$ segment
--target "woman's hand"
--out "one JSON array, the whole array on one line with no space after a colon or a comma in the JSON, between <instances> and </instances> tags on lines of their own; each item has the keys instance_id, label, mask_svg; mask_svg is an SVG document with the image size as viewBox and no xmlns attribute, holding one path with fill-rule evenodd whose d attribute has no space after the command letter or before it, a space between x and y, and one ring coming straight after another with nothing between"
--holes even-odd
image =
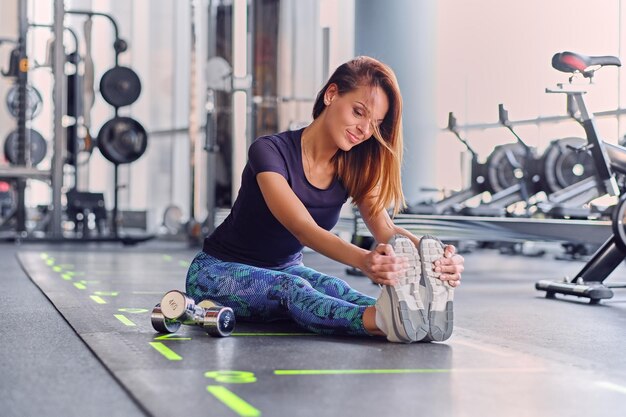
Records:
<instances>
[{"instance_id":1,"label":"woman's hand","mask_svg":"<svg viewBox=\"0 0 626 417\"><path fill-rule=\"evenodd\" d=\"M460 255L456 254L456 248L452 245L446 245L444 249L444 256L434 262L433 268L435 272L441 272L439 279L447 281L450 286L455 287L459 286L461 283L461 274L464 270L464 258Z\"/></svg>"},{"instance_id":2,"label":"woman's hand","mask_svg":"<svg viewBox=\"0 0 626 417\"><path fill-rule=\"evenodd\" d=\"M394 285L398 282L397 278L400 273L409 267L406 257L396 256L391 244L381 244L376 245L374 250L370 251L365 257L365 261L363 267L361 267L362 272L374 282L383 285Z\"/></svg>"}]
</instances>

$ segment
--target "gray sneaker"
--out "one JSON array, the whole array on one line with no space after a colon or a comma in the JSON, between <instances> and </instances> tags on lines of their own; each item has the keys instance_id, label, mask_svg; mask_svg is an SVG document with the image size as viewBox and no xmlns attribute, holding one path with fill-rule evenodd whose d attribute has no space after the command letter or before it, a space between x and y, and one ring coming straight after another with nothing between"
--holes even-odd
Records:
<instances>
[{"instance_id":1,"label":"gray sneaker","mask_svg":"<svg viewBox=\"0 0 626 417\"><path fill-rule=\"evenodd\" d=\"M426 235L421 238L418 250L422 265L421 275L425 286L425 291L420 291L419 295L423 303L428 309L428 317L429 327L428 334L425 340L438 341L443 341L447 339L451 336L453 328L453 302L454 288L446 282L439 279L441 273L433 271L433 262L443 257L444 249L444 245L437 237Z\"/></svg>"},{"instance_id":2,"label":"gray sneaker","mask_svg":"<svg viewBox=\"0 0 626 417\"><path fill-rule=\"evenodd\" d=\"M409 266L398 279L399 283L394 286L381 286L382 291L376 303L376 309L380 313L387 328L382 330L387 334L387 339L392 342L410 343L422 340L427 336L429 330L427 309L419 295L419 289L422 267L418 251L410 240L403 236L395 236L390 243L393 247L396 255L408 258Z\"/></svg>"}]
</instances>

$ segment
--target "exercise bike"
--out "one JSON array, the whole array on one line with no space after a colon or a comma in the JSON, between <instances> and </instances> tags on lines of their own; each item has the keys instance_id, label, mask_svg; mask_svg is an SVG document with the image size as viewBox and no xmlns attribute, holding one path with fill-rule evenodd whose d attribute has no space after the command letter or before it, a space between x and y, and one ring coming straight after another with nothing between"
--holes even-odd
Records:
<instances>
[{"instance_id":1,"label":"exercise bike","mask_svg":"<svg viewBox=\"0 0 626 417\"><path fill-rule=\"evenodd\" d=\"M516 143L502 146L508 146L503 153L490 156L490 159L497 158L493 163L499 168L490 171L489 182L495 192L488 203L483 203L477 207L468 207L462 210L461 214L473 216L489 216L490 210L499 209L508 214L507 207L518 202L524 202L526 210L528 210L530 197L542 190L540 186L543 175L543 167L535 149L529 146L525 142L514 130L508 118L508 113L503 104L499 104L499 123L510 131L516 139Z\"/></svg>"},{"instance_id":2,"label":"exercise bike","mask_svg":"<svg viewBox=\"0 0 626 417\"><path fill-rule=\"evenodd\" d=\"M548 217L555 218L577 218L581 219L598 217L590 207L584 207L587 203L600 196L597 183L593 158L584 148L587 140L576 137L569 137L555 140L550 143L543 156L545 171L544 181L547 192L547 200L536 205L538 211Z\"/></svg>"},{"instance_id":3,"label":"exercise bike","mask_svg":"<svg viewBox=\"0 0 626 417\"><path fill-rule=\"evenodd\" d=\"M414 214L426 214L430 215L449 214L455 213L463 207L467 201L485 192L492 192L493 189L489 183L490 171L493 164L491 156L485 163L479 162L478 155L466 140L461 135L457 127L457 122L452 111L448 116L448 123L447 130L453 133L458 140L463 144L471 155L471 166L470 170L471 180L470 186L464 189L454 192L450 195L436 202L422 203L416 204L408 208L407 212ZM494 210L492 215L500 215L501 210Z\"/></svg>"},{"instance_id":4,"label":"exercise bike","mask_svg":"<svg viewBox=\"0 0 626 417\"><path fill-rule=\"evenodd\" d=\"M555 293L589 298L591 304L597 304L603 299L613 298L612 288L626 288L626 283L616 283L604 284L605 280L626 257L626 195L622 195L612 213L612 234L576 276L570 280L566 279L560 282L545 280L538 281L535 285L536 290L545 291L547 298L555 298ZM593 115L588 112L583 96L587 92L582 89L571 89L561 84L557 89L546 89L547 93L567 94L568 108L576 108L577 119L584 128L588 142L587 147L593 158L596 170L596 184L601 194L608 194L612 196L619 196L620 192L616 179L615 173L626 174L626 147L606 144L599 137ZM591 80L597 70L605 66L622 66L619 58L611 56L586 56L570 52L564 52L553 55L552 66L559 71L571 74L569 81L579 74Z\"/></svg>"}]
</instances>

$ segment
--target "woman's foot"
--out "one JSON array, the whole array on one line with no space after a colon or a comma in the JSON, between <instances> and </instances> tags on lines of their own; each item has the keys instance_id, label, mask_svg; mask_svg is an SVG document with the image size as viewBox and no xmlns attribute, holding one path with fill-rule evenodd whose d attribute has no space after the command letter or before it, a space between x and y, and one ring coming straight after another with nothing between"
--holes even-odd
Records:
<instances>
[{"instance_id":1,"label":"woman's foot","mask_svg":"<svg viewBox=\"0 0 626 417\"><path fill-rule=\"evenodd\" d=\"M425 286L424 290L420 289L420 297L428 310L428 316L429 328L426 340L439 341L447 340L451 336L453 328L453 302L454 288L446 282L439 279L441 273L433 271L433 262L443 257L444 251L444 245L437 237L426 235L420 238L419 251L422 267L421 275Z\"/></svg>"},{"instance_id":2,"label":"woman's foot","mask_svg":"<svg viewBox=\"0 0 626 417\"><path fill-rule=\"evenodd\" d=\"M398 283L394 286L382 286L380 295L376 303L376 324L387 336L388 340L392 342L409 343L419 341L426 337L429 329L427 308L419 294L420 280L426 288L421 278L422 270L419 253L411 241L403 236L397 236L389 243L393 245L394 252L398 256L405 256L408 260L409 266L398 278Z\"/></svg>"}]
</instances>

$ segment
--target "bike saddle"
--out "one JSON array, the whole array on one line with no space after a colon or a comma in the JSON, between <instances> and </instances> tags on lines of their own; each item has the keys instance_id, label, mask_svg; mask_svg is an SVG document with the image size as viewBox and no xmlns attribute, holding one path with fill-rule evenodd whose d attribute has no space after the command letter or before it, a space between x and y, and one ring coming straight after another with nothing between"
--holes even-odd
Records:
<instances>
[{"instance_id":1,"label":"bike saddle","mask_svg":"<svg viewBox=\"0 0 626 417\"><path fill-rule=\"evenodd\" d=\"M614 56L588 56L566 51L565 52L557 53L552 58L552 67L563 72L570 73L581 72L585 77L589 77L593 75L594 70L586 71L587 68L594 66L621 66L621 62L619 58Z\"/></svg>"}]
</instances>

